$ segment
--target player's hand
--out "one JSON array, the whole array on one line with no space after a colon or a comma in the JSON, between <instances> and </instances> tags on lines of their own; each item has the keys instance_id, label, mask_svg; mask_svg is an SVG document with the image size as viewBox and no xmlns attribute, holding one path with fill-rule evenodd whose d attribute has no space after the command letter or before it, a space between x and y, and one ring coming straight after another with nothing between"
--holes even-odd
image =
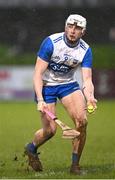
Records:
<instances>
[{"instance_id":1,"label":"player's hand","mask_svg":"<svg viewBox=\"0 0 115 180\"><path fill-rule=\"evenodd\" d=\"M45 107L46 109L47 105L44 100L40 100L39 102L38 100L37 109L37 110L43 112L44 110Z\"/></svg>"},{"instance_id":2,"label":"player's hand","mask_svg":"<svg viewBox=\"0 0 115 180\"><path fill-rule=\"evenodd\" d=\"M98 100L93 97L91 97L87 102L87 107L92 106L93 106L94 111L96 108L97 110L97 104L96 106L97 101Z\"/></svg>"}]
</instances>

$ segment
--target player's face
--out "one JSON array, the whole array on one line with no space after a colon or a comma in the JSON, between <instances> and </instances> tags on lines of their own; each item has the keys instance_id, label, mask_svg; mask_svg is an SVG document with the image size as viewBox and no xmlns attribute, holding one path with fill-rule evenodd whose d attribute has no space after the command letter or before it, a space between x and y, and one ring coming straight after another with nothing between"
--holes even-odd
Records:
<instances>
[{"instance_id":1,"label":"player's face","mask_svg":"<svg viewBox=\"0 0 115 180\"><path fill-rule=\"evenodd\" d=\"M80 27L75 24L68 24L65 28L65 33L69 41L74 43L75 42L84 35L83 28Z\"/></svg>"}]
</instances>

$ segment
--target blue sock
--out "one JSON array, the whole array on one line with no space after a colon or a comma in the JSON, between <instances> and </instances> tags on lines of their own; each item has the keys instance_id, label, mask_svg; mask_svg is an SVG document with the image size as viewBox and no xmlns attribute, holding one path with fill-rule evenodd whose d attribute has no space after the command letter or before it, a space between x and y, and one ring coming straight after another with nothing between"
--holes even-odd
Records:
<instances>
[{"instance_id":1,"label":"blue sock","mask_svg":"<svg viewBox=\"0 0 115 180\"><path fill-rule=\"evenodd\" d=\"M72 153L72 163L77 164L78 158L78 154L76 153Z\"/></svg>"},{"instance_id":2,"label":"blue sock","mask_svg":"<svg viewBox=\"0 0 115 180\"><path fill-rule=\"evenodd\" d=\"M37 146L34 145L33 142L28 144L28 148L30 151L31 152L35 154L36 152L37 154Z\"/></svg>"}]
</instances>

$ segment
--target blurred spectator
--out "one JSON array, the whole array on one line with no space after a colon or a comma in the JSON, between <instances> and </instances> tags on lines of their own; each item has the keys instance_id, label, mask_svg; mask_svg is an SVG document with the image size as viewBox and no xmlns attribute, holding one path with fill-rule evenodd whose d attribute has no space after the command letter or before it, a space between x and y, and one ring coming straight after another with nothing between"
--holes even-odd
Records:
<instances>
[{"instance_id":1,"label":"blurred spectator","mask_svg":"<svg viewBox=\"0 0 115 180\"><path fill-rule=\"evenodd\" d=\"M24 52L24 47L26 46L25 42L26 43L28 36L28 34L26 26L20 21L19 23L19 21L13 25L15 26L13 27L16 34L15 41L14 45L13 45L9 48L8 55L10 56L14 56L20 54Z\"/></svg>"},{"instance_id":2,"label":"blurred spectator","mask_svg":"<svg viewBox=\"0 0 115 180\"><path fill-rule=\"evenodd\" d=\"M115 27L111 27L109 33L109 39L113 42L115 42Z\"/></svg>"}]
</instances>

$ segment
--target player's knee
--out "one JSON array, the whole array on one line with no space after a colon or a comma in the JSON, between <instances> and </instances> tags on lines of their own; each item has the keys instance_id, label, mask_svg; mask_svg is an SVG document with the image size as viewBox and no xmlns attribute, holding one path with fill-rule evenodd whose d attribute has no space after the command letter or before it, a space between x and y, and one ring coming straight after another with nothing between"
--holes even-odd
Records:
<instances>
[{"instance_id":1,"label":"player's knee","mask_svg":"<svg viewBox=\"0 0 115 180\"><path fill-rule=\"evenodd\" d=\"M56 133L57 128L56 127L52 127L54 128L51 128L51 134L53 137Z\"/></svg>"},{"instance_id":2,"label":"player's knee","mask_svg":"<svg viewBox=\"0 0 115 180\"><path fill-rule=\"evenodd\" d=\"M80 113L82 114L78 114L75 119L77 127L78 125L85 126L87 125L87 118L85 113Z\"/></svg>"},{"instance_id":3,"label":"player's knee","mask_svg":"<svg viewBox=\"0 0 115 180\"><path fill-rule=\"evenodd\" d=\"M87 125L87 118L85 113L84 113L77 115L77 116L75 120L76 124L76 128L79 129L79 128L82 129L86 129Z\"/></svg>"},{"instance_id":4,"label":"player's knee","mask_svg":"<svg viewBox=\"0 0 115 180\"><path fill-rule=\"evenodd\" d=\"M44 135L50 138L54 136L56 132L56 128L57 130L56 126L52 126L48 127L48 128L44 130Z\"/></svg>"},{"instance_id":5,"label":"player's knee","mask_svg":"<svg viewBox=\"0 0 115 180\"><path fill-rule=\"evenodd\" d=\"M77 123L77 130L81 132L86 132L87 127L88 123L86 119L85 119L82 121Z\"/></svg>"}]
</instances>

